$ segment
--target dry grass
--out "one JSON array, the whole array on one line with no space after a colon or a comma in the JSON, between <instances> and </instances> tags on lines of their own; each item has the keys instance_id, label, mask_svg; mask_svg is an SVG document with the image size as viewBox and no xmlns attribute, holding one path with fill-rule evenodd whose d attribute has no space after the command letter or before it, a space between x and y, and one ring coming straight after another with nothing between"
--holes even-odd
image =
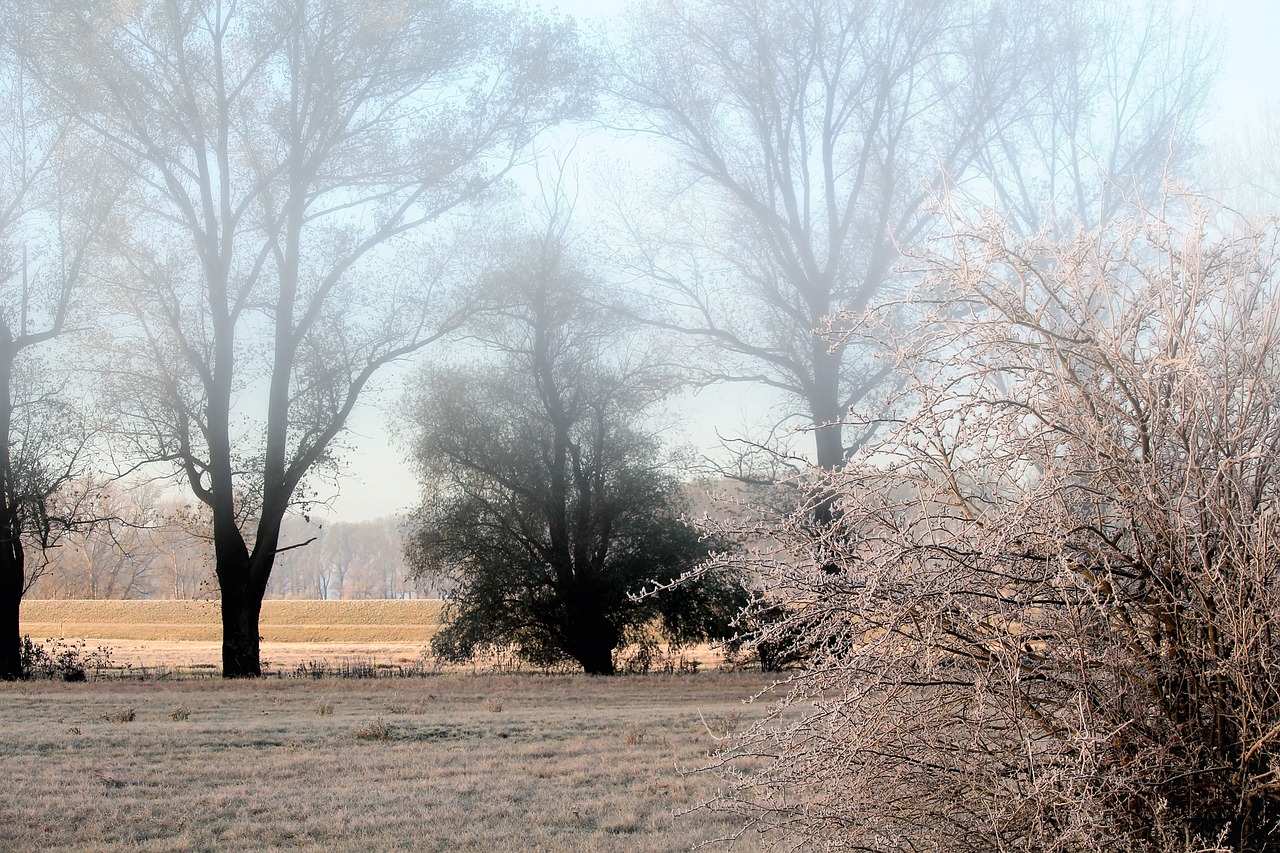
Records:
<instances>
[{"instance_id":1,"label":"dry grass","mask_svg":"<svg viewBox=\"0 0 1280 853\"><path fill-rule=\"evenodd\" d=\"M355 726L354 733L357 739L366 740L378 740L382 741L391 740L392 736L391 729L382 717L377 717L365 723Z\"/></svg>"},{"instance_id":2,"label":"dry grass","mask_svg":"<svg viewBox=\"0 0 1280 853\"><path fill-rule=\"evenodd\" d=\"M22 602L20 630L34 638L57 637L80 637L108 640L215 642L221 638L219 603L212 601L107 601L29 600ZM271 600L263 603L260 626L264 642L273 643L427 643L439 628L444 602L434 599L413 600L333 601Z\"/></svg>"},{"instance_id":3,"label":"dry grass","mask_svg":"<svg viewBox=\"0 0 1280 853\"><path fill-rule=\"evenodd\" d=\"M393 643L373 642L291 643L263 642L261 649L263 668L291 672L301 666L323 661L333 672L342 662L356 659L370 661L377 665L412 665L420 659L427 647L426 643ZM105 638L90 638L89 645L104 645L110 649L112 662L117 665L130 664L136 667L207 670L211 675L221 671L221 642L209 641L128 640Z\"/></svg>"},{"instance_id":4,"label":"dry grass","mask_svg":"<svg viewBox=\"0 0 1280 853\"><path fill-rule=\"evenodd\" d=\"M133 722L136 718L136 711L131 707L124 706L108 710L101 715L101 719L107 722L116 723L126 723Z\"/></svg>"},{"instance_id":5,"label":"dry grass","mask_svg":"<svg viewBox=\"0 0 1280 853\"><path fill-rule=\"evenodd\" d=\"M0 850L271 850L678 851L734 831L727 818L703 812L677 819L672 812L710 795L715 779L681 776L675 768L697 766L715 744L702 721L741 714L744 725L764 710L739 703L764 683L760 674L706 673L695 676L637 676L598 680L580 676L444 675L427 678L368 681L291 679L251 682L193 681L0 684L0 779L21 780L21 794L0 798ZM125 706L137 712L129 726L107 723L102 716ZM359 739L354 732L381 718L386 738ZM502 696L503 712L488 711L488 698ZM175 706L189 710L189 721L170 719ZM731 849L756 850L750 836Z\"/></svg>"}]
</instances>

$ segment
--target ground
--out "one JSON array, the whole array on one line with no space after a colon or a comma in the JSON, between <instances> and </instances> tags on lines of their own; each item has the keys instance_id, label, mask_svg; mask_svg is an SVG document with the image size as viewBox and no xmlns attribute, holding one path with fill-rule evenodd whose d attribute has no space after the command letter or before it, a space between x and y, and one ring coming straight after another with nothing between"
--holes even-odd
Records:
<instances>
[{"instance_id":1,"label":"ground","mask_svg":"<svg viewBox=\"0 0 1280 853\"><path fill-rule=\"evenodd\" d=\"M0 844L3 850L287 850L678 851L737 831L725 817L701 811L676 816L712 795L719 781L712 774L684 774L705 762L719 735L763 715L764 705L742 703L771 680L758 673L706 672L601 678L571 675L449 673L409 679L286 678L234 683L214 678L0 684ZM710 849L756 850L758 840L749 835Z\"/></svg>"}]
</instances>

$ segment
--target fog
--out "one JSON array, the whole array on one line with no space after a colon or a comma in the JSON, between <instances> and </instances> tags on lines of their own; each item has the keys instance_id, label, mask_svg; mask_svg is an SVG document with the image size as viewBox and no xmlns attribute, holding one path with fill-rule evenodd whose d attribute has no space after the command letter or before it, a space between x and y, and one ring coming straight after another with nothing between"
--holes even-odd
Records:
<instances>
[{"instance_id":1,"label":"fog","mask_svg":"<svg viewBox=\"0 0 1280 853\"><path fill-rule=\"evenodd\" d=\"M9 443L29 454L77 444L60 483L134 471L209 506L229 548L252 564L286 512L353 522L413 510L425 495L410 461L425 414L404 402L443 368L506 374L551 369L521 336L564 340L563 390L588 397L677 454L682 479L742 472L747 449L833 469L899 409L890 346L859 327L874 310L888 330L924 316L922 259L956 222L996 214L1020 234L1104 226L1127 203L1157 204L1169 181L1256 214L1269 210L1265 124L1280 97L1272 46L1280 39L1280 12L1271 3L1222 2L1190 19L1181 3L1120 10L1095 2L867 6L863 28L840 27L840 14L782 17L767 3L563 3L542 18L478 12L441 18L429 7L395 13L335 4L298 23L226 9L220 28L195 19L178 42L161 6L9 15L5 31L14 46L6 89L16 126L9 150L10 334L34 347L41 322L53 343L13 364L42 380L17 391L14 424L80 423L76 441L34 429ZM528 317L571 279L609 317L597 339L578 339L562 319ZM528 292L504 292L494 282L524 277ZM503 423L511 403L495 397L492 418ZM647 382L665 391L620 401ZM254 29L275 27L276 42L255 39Z\"/></svg>"},{"instance_id":2,"label":"fog","mask_svg":"<svg viewBox=\"0 0 1280 853\"><path fill-rule=\"evenodd\" d=\"M1215 150L1257 127L1261 117L1280 103L1280 70L1274 48L1280 41L1280 6L1261 0L1221 0L1205 13L1202 26L1207 31L1220 26L1222 43L1221 62L1201 136L1208 162L1213 160ZM420 489L405 460L405 449L394 441L387 408L399 384L409 380L411 373L407 368L385 378L383 386L393 391L382 396L380 404L362 404L351 419L351 464L332 492L329 512L335 517L355 520L404 511L416 504ZM758 387L740 385L708 387L680 395L670 403L670 440L686 443L711 459L723 458L726 439L758 436L786 413L786 401ZM589 128L578 134L564 134L557 149L548 149L545 156L567 158L576 168L580 208L606 205L593 194L593 186L614 184L618 163L661 172L664 166L648 146L633 138ZM619 0L566 0L545 6L575 16L588 28L601 27L614 33L624 25L625 4ZM541 188L535 180L521 182L530 204L535 204Z\"/></svg>"}]
</instances>

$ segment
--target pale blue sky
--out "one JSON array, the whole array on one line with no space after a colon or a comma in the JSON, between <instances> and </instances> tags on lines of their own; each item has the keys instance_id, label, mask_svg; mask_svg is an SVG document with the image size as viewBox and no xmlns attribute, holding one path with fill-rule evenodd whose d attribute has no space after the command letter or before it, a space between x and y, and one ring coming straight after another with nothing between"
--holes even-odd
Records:
<instances>
[{"instance_id":1,"label":"pale blue sky","mask_svg":"<svg viewBox=\"0 0 1280 853\"><path fill-rule=\"evenodd\" d=\"M1220 112L1215 121L1215 128L1225 131L1238 122L1254 119L1262 104L1280 102L1280 0L1220 0L1205 5L1206 10L1219 9L1225 45L1222 73L1219 83L1217 103ZM1206 21L1214 21L1211 12Z\"/></svg>"},{"instance_id":2,"label":"pale blue sky","mask_svg":"<svg viewBox=\"0 0 1280 853\"><path fill-rule=\"evenodd\" d=\"M1199 18L1206 27L1221 27L1224 44L1223 67L1214 101L1215 113L1206 132L1208 140L1228 138L1234 129L1254 120L1267 103L1280 108L1280 0L1202 0ZM358 410L352 421L354 450L348 460L351 475L342 482L340 495L333 504L332 517L354 521L409 509L417 502L417 486L398 449L389 445L385 410L367 404ZM697 409L716 413L724 428L731 433L742 426L742 413L749 409L748 389L734 389L712 394L698 402ZM587 22L612 15L624 6L623 0L542 0L543 7L560 9ZM710 445L714 440L713 425L694 414L689 420L691 442ZM380 401L389 402L395 394L393 381Z\"/></svg>"}]
</instances>

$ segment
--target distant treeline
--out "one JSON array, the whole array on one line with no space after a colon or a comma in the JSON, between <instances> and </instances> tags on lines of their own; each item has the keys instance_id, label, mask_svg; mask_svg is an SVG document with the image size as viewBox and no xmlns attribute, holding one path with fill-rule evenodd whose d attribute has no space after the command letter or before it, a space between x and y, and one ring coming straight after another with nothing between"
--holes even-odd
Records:
<instances>
[{"instance_id":1,"label":"distant treeline","mask_svg":"<svg viewBox=\"0 0 1280 853\"><path fill-rule=\"evenodd\" d=\"M26 597L34 599L216 599L218 587L213 570L212 543L194 532L189 510L160 501L127 524L104 524L71 536L48 553L48 562L35 576ZM359 522L309 522L296 517L285 521L280 553L267 590L267 599L394 599L438 597L444 592L430 579L410 582L403 557L399 517L388 516Z\"/></svg>"}]
</instances>

